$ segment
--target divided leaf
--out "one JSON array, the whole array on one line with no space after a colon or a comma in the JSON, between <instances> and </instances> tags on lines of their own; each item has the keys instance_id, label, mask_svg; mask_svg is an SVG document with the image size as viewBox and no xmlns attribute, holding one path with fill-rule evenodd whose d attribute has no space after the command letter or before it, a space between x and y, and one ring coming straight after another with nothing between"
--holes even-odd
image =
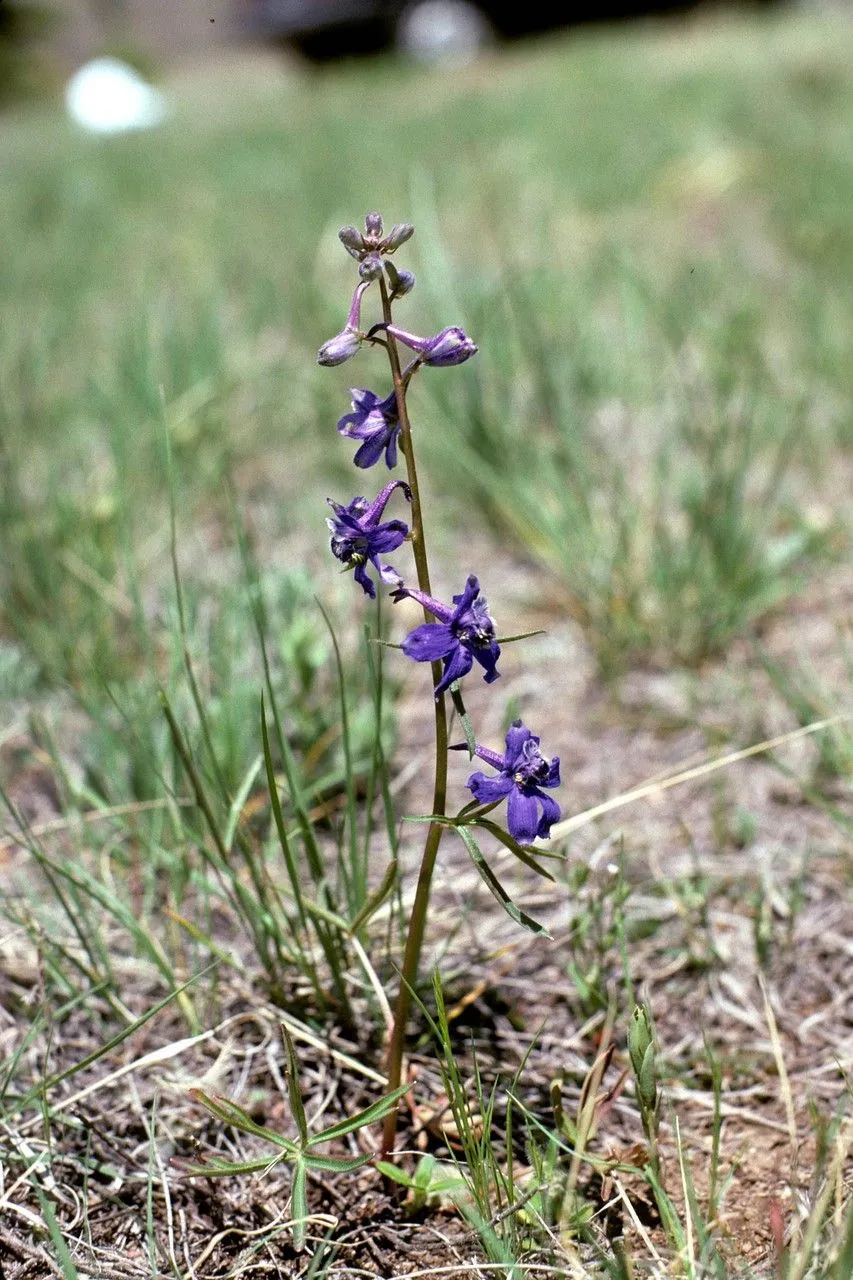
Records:
<instances>
[{"instance_id":1,"label":"divided leaf","mask_svg":"<svg viewBox=\"0 0 853 1280\"><path fill-rule=\"evenodd\" d=\"M463 825L456 828L465 845L478 872L490 891L502 907L513 920L522 927L538 936L551 936L547 928L531 917L513 902L487 863L470 829Z\"/></svg>"}]
</instances>

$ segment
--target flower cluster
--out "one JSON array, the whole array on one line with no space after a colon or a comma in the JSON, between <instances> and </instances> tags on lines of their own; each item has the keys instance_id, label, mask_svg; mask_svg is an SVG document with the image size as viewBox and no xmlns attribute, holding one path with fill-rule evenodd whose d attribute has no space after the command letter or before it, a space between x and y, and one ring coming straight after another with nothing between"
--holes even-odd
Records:
<instances>
[{"instance_id":1,"label":"flower cluster","mask_svg":"<svg viewBox=\"0 0 853 1280\"><path fill-rule=\"evenodd\" d=\"M323 366L336 366L357 355L365 344L387 348L394 386L384 397L367 388L351 389L352 410L341 417L336 426L341 436L359 442L353 461L358 468L369 469L383 459L390 470L398 464L398 444L407 462L411 485L399 479L389 482L372 501L360 496L345 504L328 499L334 515L328 520L332 554L354 573L355 582L373 599L377 588L367 569L372 567L379 582L390 588L395 603L408 598L420 603L430 620L407 634L400 648L409 659L435 665L434 697L438 704L447 689L454 693L475 662L482 668L486 684L498 680L501 650L494 622L476 576L469 573L461 592L448 605L429 594L428 576L418 563L418 587L408 586L395 568L379 560L424 532L417 525L412 532L402 518L383 520L386 506L398 488L418 516L416 481L410 455L411 441L405 399L411 380L421 367L443 368L460 364L477 354L477 347L460 326L451 325L425 338L394 324L390 304L410 293L416 283L413 273L399 269L390 257L414 234L410 223L395 224L387 235L378 212L365 217L364 232L350 225L339 232L341 243L358 264L359 277L343 329L319 348L318 361ZM475 772L467 782L477 804L491 806L506 799L508 831L516 840L527 842L548 836L561 811L555 801L541 789L559 786L559 759L547 760L539 750L539 738L517 720L508 732L504 756L477 744L474 754L498 771L494 778ZM382 320L366 328L361 320L364 295L376 284L382 301ZM415 355L404 371L400 368L398 344Z\"/></svg>"}]
</instances>

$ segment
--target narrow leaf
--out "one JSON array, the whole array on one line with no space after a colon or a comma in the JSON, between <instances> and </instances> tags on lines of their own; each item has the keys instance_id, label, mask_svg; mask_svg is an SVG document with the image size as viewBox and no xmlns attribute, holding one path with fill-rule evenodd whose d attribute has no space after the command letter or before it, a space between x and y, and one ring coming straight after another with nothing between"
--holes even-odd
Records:
<instances>
[{"instance_id":1,"label":"narrow leaf","mask_svg":"<svg viewBox=\"0 0 853 1280\"><path fill-rule=\"evenodd\" d=\"M411 1089L411 1084L403 1084L390 1093L354 1115L326 1129L310 1140L310 1146L335 1140L384 1118L396 1105L400 1098Z\"/></svg>"},{"instance_id":2,"label":"narrow leaf","mask_svg":"<svg viewBox=\"0 0 853 1280\"><path fill-rule=\"evenodd\" d=\"M304 1160L300 1157L296 1162L294 1169L291 1204L292 1230L294 1247L298 1252L305 1247L307 1222L309 1215L306 1187L306 1166Z\"/></svg>"},{"instance_id":3,"label":"narrow leaf","mask_svg":"<svg viewBox=\"0 0 853 1280\"><path fill-rule=\"evenodd\" d=\"M405 815L402 820L406 822L423 823L435 823L447 827L456 826L455 819L451 818L446 815L440 815L432 814L430 815Z\"/></svg>"},{"instance_id":4,"label":"narrow leaf","mask_svg":"<svg viewBox=\"0 0 853 1280\"><path fill-rule=\"evenodd\" d=\"M362 1156L349 1158L320 1155L312 1153L306 1153L303 1159L307 1168L317 1171L330 1172L347 1172L354 1171L371 1162L375 1158L371 1152Z\"/></svg>"},{"instance_id":5,"label":"narrow leaf","mask_svg":"<svg viewBox=\"0 0 853 1280\"><path fill-rule=\"evenodd\" d=\"M495 642L502 646L511 643L540 635L547 634L543 629L539 629L517 634L505 637L497 637Z\"/></svg>"},{"instance_id":6,"label":"narrow leaf","mask_svg":"<svg viewBox=\"0 0 853 1280\"><path fill-rule=\"evenodd\" d=\"M251 764L229 809L229 815L224 838L225 848L231 849L243 809L245 805L252 787L263 763L263 756L259 754Z\"/></svg>"},{"instance_id":7,"label":"narrow leaf","mask_svg":"<svg viewBox=\"0 0 853 1280\"><path fill-rule=\"evenodd\" d=\"M365 925L384 903L392 892L396 884L398 868L398 862L395 858L388 865L380 884L368 898L364 905L350 924L349 932L355 934Z\"/></svg>"},{"instance_id":8,"label":"narrow leaf","mask_svg":"<svg viewBox=\"0 0 853 1280\"><path fill-rule=\"evenodd\" d=\"M79 1273L75 1265L67 1243L57 1220L53 1204L49 1198L44 1194L37 1182L35 1186L43 1217L47 1225L53 1246L58 1258L65 1280L79 1280Z\"/></svg>"},{"instance_id":9,"label":"narrow leaf","mask_svg":"<svg viewBox=\"0 0 853 1280\"><path fill-rule=\"evenodd\" d=\"M508 895L487 863L478 845L469 828L461 826L456 829L464 842L478 872L492 894L511 918L522 927L538 936L551 936L548 930L517 906Z\"/></svg>"},{"instance_id":10,"label":"narrow leaf","mask_svg":"<svg viewBox=\"0 0 853 1280\"><path fill-rule=\"evenodd\" d=\"M473 824L486 830L495 837L516 857L536 873L554 883L556 878L533 857L529 848L522 845L510 834L493 821L486 819L479 819Z\"/></svg>"},{"instance_id":11,"label":"narrow leaf","mask_svg":"<svg viewBox=\"0 0 853 1280\"><path fill-rule=\"evenodd\" d=\"M210 1094L197 1086L189 1089L190 1097L222 1122L254 1136L260 1137L281 1148L293 1156L298 1155L298 1146L280 1134L256 1123L244 1109L231 1100L221 1095Z\"/></svg>"},{"instance_id":12,"label":"narrow leaf","mask_svg":"<svg viewBox=\"0 0 853 1280\"><path fill-rule=\"evenodd\" d=\"M274 821L292 890L303 927L307 924L303 902L299 877L286 831L275 774L267 727L264 695L262 690L260 718L264 760L269 794Z\"/></svg>"},{"instance_id":13,"label":"narrow leaf","mask_svg":"<svg viewBox=\"0 0 853 1280\"><path fill-rule=\"evenodd\" d=\"M286 1055L286 1065L285 1074L289 1101L300 1137L300 1146L304 1149L308 1144L310 1139L300 1085L298 1062L292 1038L285 1024L281 1022L280 1029Z\"/></svg>"},{"instance_id":14,"label":"narrow leaf","mask_svg":"<svg viewBox=\"0 0 853 1280\"><path fill-rule=\"evenodd\" d=\"M415 1184L412 1179L405 1171L386 1161L378 1161L376 1165L377 1170L385 1177L398 1184L408 1188L413 1188Z\"/></svg>"},{"instance_id":15,"label":"narrow leaf","mask_svg":"<svg viewBox=\"0 0 853 1280\"><path fill-rule=\"evenodd\" d=\"M268 1171L286 1157L278 1156L259 1158L251 1160L230 1162L213 1160L196 1164L177 1159L170 1160L170 1165L179 1175L190 1177L213 1177L239 1175Z\"/></svg>"}]
</instances>

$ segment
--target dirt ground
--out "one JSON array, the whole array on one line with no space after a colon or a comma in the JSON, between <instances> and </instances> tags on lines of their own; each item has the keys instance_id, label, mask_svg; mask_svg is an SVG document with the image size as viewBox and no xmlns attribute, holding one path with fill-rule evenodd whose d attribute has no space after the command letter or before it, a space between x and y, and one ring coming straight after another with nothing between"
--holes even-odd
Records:
<instances>
[{"instance_id":1,"label":"dirt ground","mask_svg":"<svg viewBox=\"0 0 853 1280\"><path fill-rule=\"evenodd\" d=\"M508 1082L527 1053L516 1095L519 1106L548 1126L550 1082L562 1073L565 1108L570 1114L601 1044L605 1013L574 979L597 968L597 989L617 998L616 1051L603 1085L614 1092L594 1140L599 1156L636 1152L644 1137L631 1088L626 1085L624 959L612 939L613 889L621 860L628 895L623 907L633 991L653 1009L662 1054L664 1171L675 1201L683 1199L677 1137L701 1202L708 1188L714 1103L705 1041L721 1063L723 1086L720 1185L726 1188L717 1224L734 1275L771 1276L778 1239L796 1237L822 1184L826 1125L848 1094L853 1057L853 860L850 779L821 777L816 739L806 736L579 824L567 842L567 885L538 883L497 854L493 865L526 909L550 926L553 940L523 935L486 894L461 845L448 840L440 855L429 960L440 958L462 1060L475 1051L484 1079ZM192 1037L172 1005L106 1058L54 1088L51 1140L37 1117L0 1123L7 1154L0 1180L0 1273L12 1280L63 1273L43 1223L46 1196L83 1274L118 1280L170 1273L154 1257L154 1236L172 1274L196 1280L228 1276L488 1275L477 1239L448 1205L400 1205L369 1168L357 1178L325 1175L309 1188L317 1270L289 1244L287 1176L214 1181L183 1178L171 1159L239 1148L186 1097L191 1083L239 1096L259 1121L288 1125L275 1009L248 963L217 977L218 1020ZM498 696L471 681L465 697L481 739L497 748L507 707L515 707L562 763L564 815L577 815L633 788L798 728L748 641L695 673L634 672L612 687L602 686L587 647L547 580L530 567L488 550L491 609L515 631L542 626L547 634L505 650ZM25 931L7 925L0 934L0 1056L33 1081L81 1060L97 1043L110 1012L102 998L28 1038L44 977ZM832 712L851 711L851 689L838 630L853 614L853 582L849 570L829 575L762 629L760 646L779 663L807 662L829 694ZM320 1043L294 1019L312 1124L365 1105L375 1097L382 1050L368 1028L339 1030ZM624 1235L648 1274L669 1275L662 1234L647 1190L628 1174L607 1180L587 1173L583 1186L601 1240ZM407 812L428 812L430 743L425 671L410 668L400 708L399 783ZM442 1150L448 1131L428 1116L442 1105L443 1084L426 1042L410 1058L419 1109L408 1117L404 1141L413 1153ZM44 768L20 740L3 747L8 787L33 824L56 817L56 792ZM125 1004L138 1014L163 994L132 956L124 956ZM3 846L6 885L14 895L26 855L8 842ZM417 848L409 844L403 892L412 893ZM465 759L453 759L455 794L464 795ZM514 1139L517 1172L527 1155L517 1115ZM494 1115L499 1143L507 1111L504 1088ZM560 1274L530 1254L530 1274ZM829 797L822 806L812 802L819 785Z\"/></svg>"}]
</instances>

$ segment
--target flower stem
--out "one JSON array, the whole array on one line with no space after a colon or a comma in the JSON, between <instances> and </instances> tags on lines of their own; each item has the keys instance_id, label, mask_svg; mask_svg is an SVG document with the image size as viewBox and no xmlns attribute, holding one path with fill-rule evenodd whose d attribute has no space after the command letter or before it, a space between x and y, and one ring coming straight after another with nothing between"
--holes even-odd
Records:
<instances>
[{"instance_id":1,"label":"flower stem","mask_svg":"<svg viewBox=\"0 0 853 1280\"><path fill-rule=\"evenodd\" d=\"M432 823L428 828L414 901L408 927L400 982L387 1058L388 1087L391 1092L401 1084L405 1035L412 991L416 986L427 915L432 877L443 830L439 823ZM420 495L410 422L406 401L407 381L403 375L396 340L388 334L387 347L400 425L400 445L406 461L408 483L411 490L413 550L419 589L427 595L432 595ZM443 691L435 701L435 765L432 813L438 816L445 814L447 788L448 732L446 703ZM398 1107L386 1116L383 1132L383 1156L395 1147ZM385 325L392 324L391 304L384 279L379 279ZM434 686L440 681L442 673L441 662L433 662L431 666ZM425 610L425 621L432 620Z\"/></svg>"}]
</instances>

